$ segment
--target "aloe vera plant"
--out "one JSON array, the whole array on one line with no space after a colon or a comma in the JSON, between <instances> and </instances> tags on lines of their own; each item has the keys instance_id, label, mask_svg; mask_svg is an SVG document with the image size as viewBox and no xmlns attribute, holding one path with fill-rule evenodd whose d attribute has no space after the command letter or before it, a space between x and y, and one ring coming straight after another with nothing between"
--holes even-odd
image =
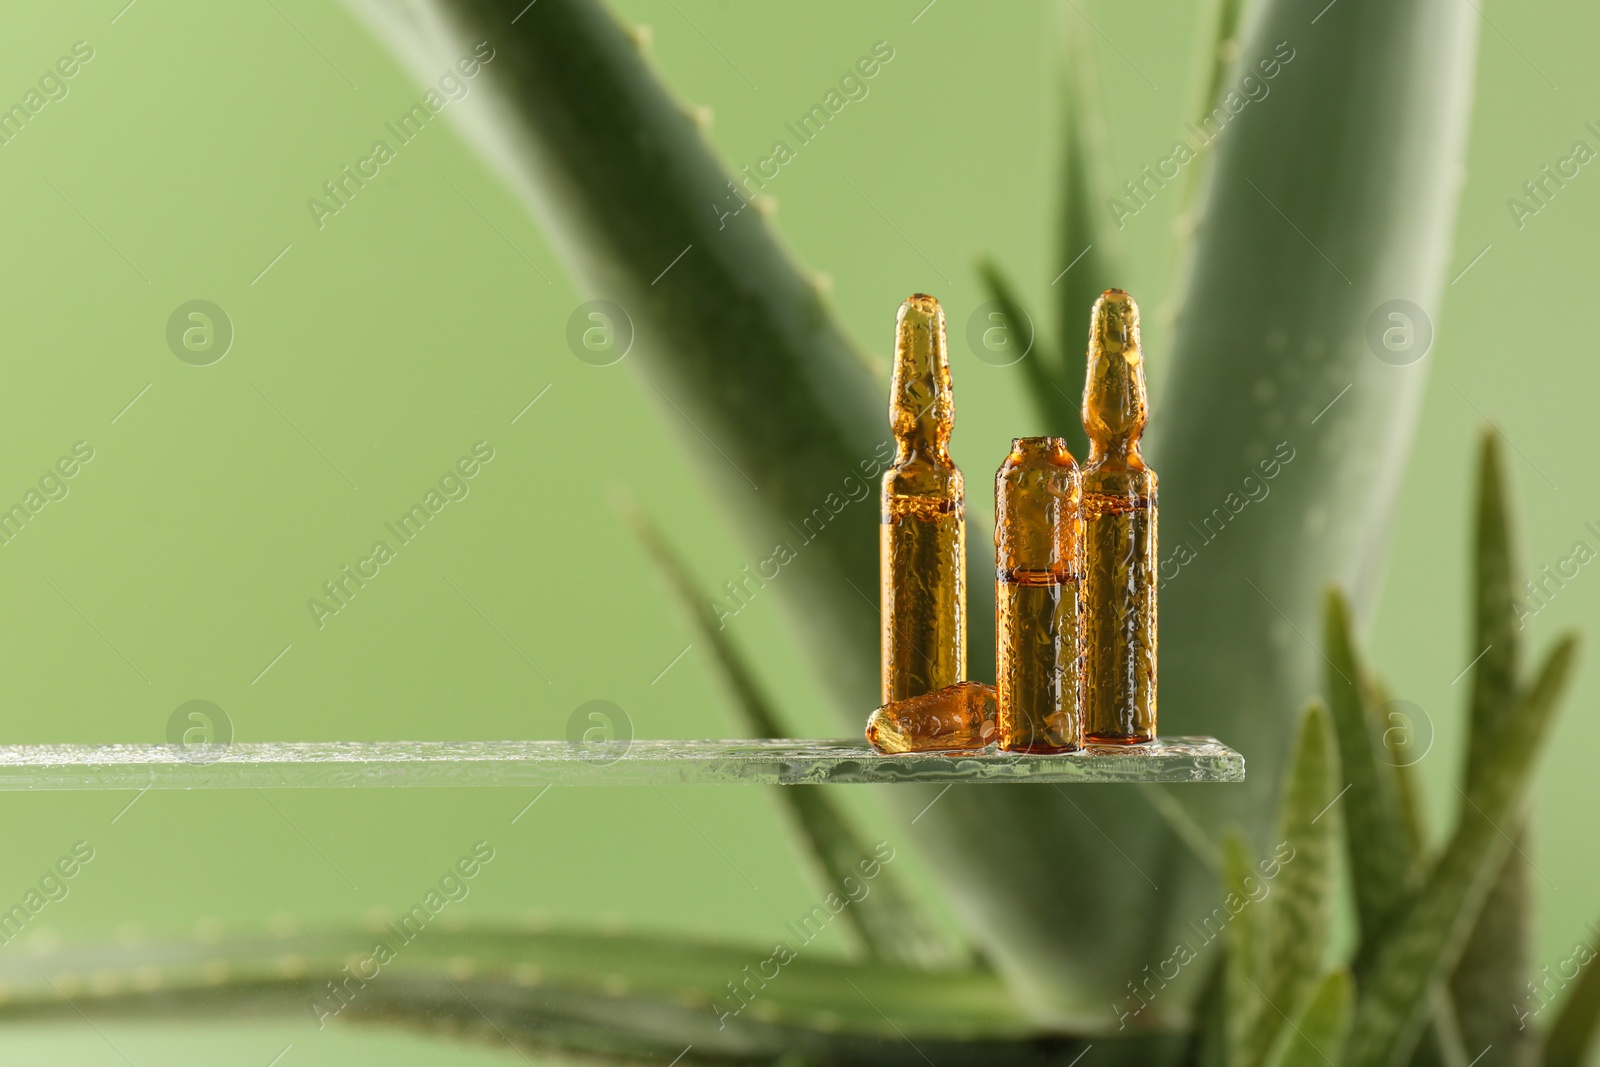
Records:
<instances>
[{"instance_id":1,"label":"aloe vera plant","mask_svg":"<svg viewBox=\"0 0 1600 1067\"><path fill-rule=\"evenodd\" d=\"M1256 65L1288 39L1293 56L1268 105L1239 115L1211 149L1189 274L1150 454L1164 481L1165 530L1202 523L1280 443L1295 463L1273 510L1209 543L1163 591L1165 727L1250 739L1251 785L1193 798L1199 821L1214 831L1236 819L1259 839L1288 740L1289 714L1312 688L1317 656L1292 637L1314 621L1319 588L1330 579L1351 587L1365 611L1381 561L1383 527L1422 378L1374 360L1362 335L1370 310L1398 293L1436 293L1447 245L1474 44L1472 15L1447 2L1357 3L1309 29L1295 4L1264 3L1236 61ZM587 288L632 309L651 387L717 444L691 439L755 545L767 543L815 509L885 437L881 387L756 211L723 220L704 206L725 197L728 179L685 109L666 94L627 31L593 3L542 3L525 14L497 60L498 106L470 126L472 137L531 203ZM1173 843L1166 820L1138 793L1109 789L1089 795L952 789L914 828L982 948L1041 1016L1068 1025L1107 1015L1110 996L1210 895L1211 874ZM786 583L797 624L852 729L875 695L874 517L847 510L812 545L804 582ZM488 0L462 0L373 16L408 55L454 54L466 41L501 35L515 11ZM991 589L971 582L970 672L991 674ZM1069 181L1065 229L1097 216L1085 189L1112 185ZM1071 931L1050 920L1062 913L1142 917ZM1068 142L1069 175L1095 175L1099 161ZM1092 147L1092 93L1068 109ZM908 815L924 810L932 796L910 788L893 794ZM1351 144L1317 133L1354 126L1374 133ZM1217 602L1239 609L1230 628L1211 625ZM984 574L983 536L973 536L973 574ZM1062 355L1060 393L1079 390ZM657 282L660 269L689 247L695 250ZM1313 422L1347 384L1351 395ZM1308 535L1307 513L1328 517ZM730 461L750 479L725 477Z\"/></svg>"},{"instance_id":2,"label":"aloe vera plant","mask_svg":"<svg viewBox=\"0 0 1600 1067\"><path fill-rule=\"evenodd\" d=\"M1515 958L1465 947L1500 940L1508 924L1484 907L1505 869L1513 839L1499 828L1517 825L1574 658L1574 638L1561 638L1531 677L1507 672L1507 662L1475 666L1467 762L1454 829L1434 854L1408 828L1403 759L1391 748L1374 678L1358 653L1344 596L1331 590L1324 609L1325 696L1300 716L1267 846L1259 850L1238 831L1197 851L1217 856L1222 875L1211 908L1180 942L1135 972L1119 1002L1120 1028L1075 1030L1041 1023L1005 976L951 949L885 868L877 906L851 914L859 949L852 960L775 953L738 996L726 976L749 975L760 949L616 932L495 928L427 931L372 973L371 948L387 931L288 932L207 942L71 948L6 958L0 969L8 994L0 1019L56 1018L92 1006L100 1014L202 1016L222 1010L297 1014L314 1004L319 1023L380 1022L511 1043L524 1052L574 1053L642 1064L676 1056L696 1063L1068 1064L1095 1048L1098 1062L1226 1067L1287 1067L1323 1063L1346 1067L1481 1063L1494 1046L1462 1045L1457 1010L1478 990L1516 977ZM688 568L647 519L633 522L713 653L749 731L771 734L779 725L753 671L707 609ZM1492 435L1483 447L1476 541L1477 639L1514 619L1507 514ZM794 824L814 852L822 884L838 889L869 849L826 791L788 787ZM1600 1021L1593 977L1583 977L1546 1031L1527 1026L1510 1062L1578 1065ZM1330 946L1340 852L1346 855L1359 935L1347 960L1332 960ZM1180 987L1172 980L1185 968L1206 976L1206 993L1188 1027L1144 1017Z\"/></svg>"},{"instance_id":3,"label":"aloe vera plant","mask_svg":"<svg viewBox=\"0 0 1600 1067\"><path fill-rule=\"evenodd\" d=\"M1486 445L1478 515L1477 636L1502 645L1474 667L1471 752L1454 834L1436 855L1425 851L1409 784L1376 724L1376 682L1357 659L1353 622L1370 614L1424 370L1376 361L1363 338L1369 312L1392 298L1434 304L1447 252L1475 47L1476 13L1451 0L1345 0L1315 20L1291 0L1260 0L1239 32L1237 3L1219 4L1199 98L1225 108L1230 84L1274 57L1281 67L1271 100L1232 117L1187 175L1183 264L1150 452L1161 479L1168 544L1189 540L1263 460L1282 468L1273 504L1190 546L1163 588L1163 730L1215 734L1245 748L1251 772L1247 786L1187 791L958 787L941 796L910 786L888 792L951 899L975 953L955 949L891 879L874 907L851 912L856 959L782 961L782 975L731 999L728 985L767 950L580 930L431 932L370 981L346 970L372 939L360 930L195 944L84 948L0 962L9 1019L63 1014L62 981L78 1006L183 1016L230 1008L305 1013L308 998L334 997L327 1021L362 1019L446 1029L539 1049L641 1062L1070 1063L1092 1043L1099 1063L1463 1065L1491 1035L1484 1005L1505 994L1528 935L1503 909L1528 907L1504 827L1514 830L1574 652L1563 641L1531 678L1521 676L1511 636L1508 513L1492 445ZM499 52L483 94L453 112L485 159L525 197L585 290L623 305L634 320L646 387L697 430L685 438L752 544L767 545L823 502L887 441L882 382L757 210L719 218L730 175L619 22L596 0L358 0L377 33L425 73L488 37ZM1095 84L1080 40L1063 42L1063 166L1055 329L1024 362L1032 400L1052 431L1073 436L1088 302L1120 277ZM801 579L783 583L795 628L852 732L876 699L876 517L845 510L814 540ZM781 729L754 671L708 623L691 574L655 533L643 535L706 637L749 732ZM870 840L825 794L785 797L823 884L835 890ZM1579 984L1541 1053L1552 1063L1577 1063L1597 1017L1593 980ZM1341 842L1351 874L1360 938L1350 960L1329 960L1328 932ZM992 589L980 579L971 586L971 674L992 674ZM991 260L981 274L1014 322L1030 316L1020 291ZM1216 938L1174 953L1222 904ZM987 573L983 531L972 531L972 575Z\"/></svg>"}]
</instances>

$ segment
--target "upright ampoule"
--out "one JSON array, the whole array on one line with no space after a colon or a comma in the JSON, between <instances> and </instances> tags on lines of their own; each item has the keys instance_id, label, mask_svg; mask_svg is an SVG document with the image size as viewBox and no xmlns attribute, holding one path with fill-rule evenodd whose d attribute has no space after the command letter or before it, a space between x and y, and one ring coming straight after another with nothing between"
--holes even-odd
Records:
<instances>
[{"instance_id":1,"label":"upright ampoule","mask_svg":"<svg viewBox=\"0 0 1600 1067\"><path fill-rule=\"evenodd\" d=\"M1080 588L1083 576L1081 484L1078 468L1063 439L1055 437L1014 438L1011 451L997 473L995 485L996 514L998 734L1003 750L1058 753L1082 745L1081 639Z\"/></svg>"},{"instance_id":2,"label":"upright ampoule","mask_svg":"<svg viewBox=\"0 0 1600 1067\"><path fill-rule=\"evenodd\" d=\"M964 479L948 453L954 410L943 312L934 297L915 293L899 309L890 401L891 424L897 447L895 459L883 476L881 497L880 576L882 643L882 697L884 704L936 691L964 679L966 669Z\"/></svg>"},{"instance_id":3,"label":"upright ampoule","mask_svg":"<svg viewBox=\"0 0 1600 1067\"><path fill-rule=\"evenodd\" d=\"M1095 304L1091 324L1082 417L1091 449L1082 473L1085 562L1084 598L1085 610L1085 738L1094 743L1137 743L1155 738L1157 715L1157 478L1140 457L1139 441L1147 420L1147 400L1137 305L1124 291L1107 290Z\"/></svg>"}]
</instances>

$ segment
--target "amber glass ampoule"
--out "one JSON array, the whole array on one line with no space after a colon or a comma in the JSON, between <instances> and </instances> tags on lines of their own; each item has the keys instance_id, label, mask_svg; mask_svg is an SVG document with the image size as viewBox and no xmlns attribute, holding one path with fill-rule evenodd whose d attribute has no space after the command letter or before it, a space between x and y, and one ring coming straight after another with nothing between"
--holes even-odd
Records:
<instances>
[{"instance_id":1,"label":"amber glass ampoule","mask_svg":"<svg viewBox=\"0 0 1600 1067\"><path fill-rule=\"evenodd\" d=\"M1157 611L1157 478L1140 457L1139 441L1147 420L1147 400L1137 305L1124 291L1106 290L1093 307L1082 417L1091 450L1082 471L1085 558L1084 629L1085 738L1091 743L1139 743L1156 737Z\"/></svg>"},{"instance_id":2,"label":"amber glass ampoule","mask_svg":"<svg viewBox=\"0 0 1600 1067\"><path fill-rule=\"evenodd\" d=\"M880 578L882 641L882 700L886 703L933 692L963 679L966 670L964 492L962 475L947 451L955 414L942 309L933 297L915 293L899 309L890 401L891 426L898 447L894 461L883 477L881 497Z\"/></svg>"},{"instance_id":3,"label":"amber glass ampoule","mask_svg":"<svg viewBox=\"0 0 1600 1067\"><path fill-rule=\"evenodd\" d=\"M960 751L985 747L995 739L997 707L995 688L977 682L963 681L933 692L886 704L871 713L866 728L866 739L881 753Z\"/></svg>"},{"instance_id":4,"label":"amber glass ampoule","mask_svg":"<svg viewBox=\"0 0 1600 1067\"><path fill-rule=\"evenodd\" d=\"M1081 483L1077 466L1063 439L1055 437L1018 438L996 475L997 663L999 746L1011 751L1060 752L1082 746L1082 728L1080 583L1083 577Z\"/></svg>"}]
</instances>

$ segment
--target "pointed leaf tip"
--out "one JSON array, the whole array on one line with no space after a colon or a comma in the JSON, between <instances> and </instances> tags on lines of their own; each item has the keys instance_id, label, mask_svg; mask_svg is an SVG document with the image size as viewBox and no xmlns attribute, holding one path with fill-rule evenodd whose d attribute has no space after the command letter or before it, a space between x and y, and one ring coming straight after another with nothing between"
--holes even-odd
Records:
<instances>
[{"instance_id":1,"label":"pointed leaf tip","mask_svg":"<svg viewBox=\"0 0 1600 1067\"><path fill-rule=\"evenodd\" d=\"M1376 947L1378 937L1412 877L1417 857L1410 844L1390 752L1375 731L1364 670L1358 659L1347 605L1340 591L1331 587L1325 595L1324 648L1329 664L1326 680L1331 717L1338 744L1341 773L1349 787L1344 793L1343 807L1346 850L1349 860L1361 940L1355 967L1360 974Z\"/></svg>"},{"instance_id":2,"label":"pointed leaf tip","mask_svg":"<svg viewBox=\"0 0 1600 1067\"><path fill-rule=\"evenodd\" d=\"M983 350L978 357L1002 366L1018 362L1028 382L1028 397L1049 434L1066 437L1070 451L1081 460L1085 454L1077 400L1070 391L1062 388L1061 358L1048 344L1038 321L1025 308L1008 278L995 260L984 257L975 266L992 306L987 311L990 322L983 324ZM987 341L997 328L1000 342L992 347ZM1013 349L1021 347L1020 355Z\"/></svg>"},{"instance_id":3,"label":"pointed leaf tip","mask_svg":"<svg viewBox=\"0 0 1600 1067\"><path fill-rule=\"evenodd\" d=\"M1473 551L1473 632L1464 654L1472 660L1468 715L1469 733L1463 778L1469 792L1477 788L1492 752L1515 709L1520 655L1519 610L1514 592L1515 570L1511 524L1513 509L1508 498L1498 433L1489 427L1481 436ZM1531 869L1522 849L1527 842L1516 826L1507 826L1505 831L1520 840L1500 872L1450 982L1465 1043L1475 1049L1491 1046L1510 1063L1526 1061L1534 1033L1503 1007L1524 997L1532 949Z\"/></svg>"}]
</instances>

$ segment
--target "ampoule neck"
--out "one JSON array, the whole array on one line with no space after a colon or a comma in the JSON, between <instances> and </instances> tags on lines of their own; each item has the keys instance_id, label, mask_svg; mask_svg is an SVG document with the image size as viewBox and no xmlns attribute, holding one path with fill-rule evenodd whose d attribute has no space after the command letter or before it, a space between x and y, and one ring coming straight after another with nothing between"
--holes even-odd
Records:
<instances>
[{"instance_id":1,"label":"ampoule neck","mask_svg":"<svg viewBox=\"0 0 1600 1067\"><path fill-rule=\"evenodd\" d=\"M1004 466L1008 469L1033 469L1049 467L1074 467L1075 463L1064 438L1049 436L1014 438Z\"/></svg>"},{"instance_id":2,"label":"ampoule neck","mask_svg":"<svg viewBox=\"0 0 1600 1067\"><path fill-rule=\"evenodd\" d=\"M1134 469L1143 469L1145 465L1140 449L1139 438L1125 439L1112 439L1106 440L1090 439L1086 467L1104 467Z\"/></svg>"},{"instance_id":3,"label":"ampoule neck","mask_svg":"<svg viewBox=\"0 0 1600 1067\"><path fill-rule=\"evenodd\" d=\"M898 468L920 464L945 467L954 466L949 450L949 435L928 437L919 434L896 438L896 455L893 465Z\"/></svg>"},{"instance_id":4,"label":"ampoule neck","mask_svg":"<svg viewBox=\"0 0 1600 1067\"><path fill-rule=\"evenodd\" d=\"M944 315L936 299L925 294L914 294L902 304L897 319L895 350L890 402L890 421L897 444L896 466L922 461L941 466L950 466L949 443L954 421L954 409Z\"/></svg>"},{"instance_id":5,"label":"ampoule neck","mask_svg":"<svg viewBox=\"0 0 1600 1067\"><path fill-rule=\"evenodd\" d=\"M1147 422L1148 406L1137 304L1123 290L1110 289L1097 300L1092 313L1081 418L1090 446L1090 465L1144 467L1139 452L1139 441Z\"/></svg>"}]
</instances>

